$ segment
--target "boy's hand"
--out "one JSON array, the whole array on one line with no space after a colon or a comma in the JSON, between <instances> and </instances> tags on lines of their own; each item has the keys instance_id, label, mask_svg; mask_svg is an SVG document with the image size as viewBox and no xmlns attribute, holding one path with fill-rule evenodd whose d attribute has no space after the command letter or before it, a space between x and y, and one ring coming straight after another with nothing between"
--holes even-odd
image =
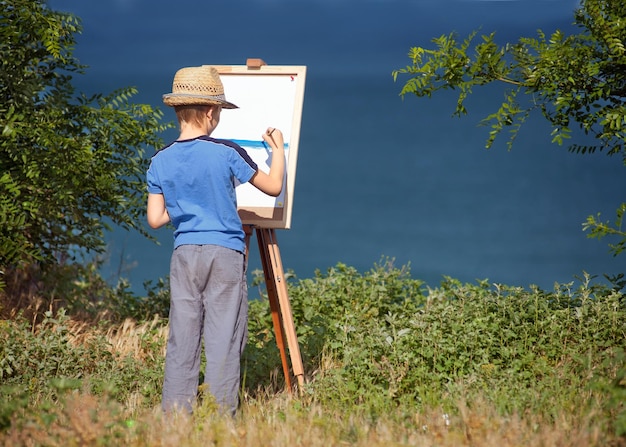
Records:
<instances>
[{"instance_id":1,"label":"boy's hand","mask_svg":"<svg viewBox=\"0 0 626 447\"><path fill-rule=\"evenodd\" d=\"M269 127L263 134L262 137L265 142L270 145L272 152L269 174L259 169L253 176L249 182L261 191L271 196L277 197L281 193L283 186L285 170L285 164L284 141L282 132L278 129Z\"/></svg>"},{"instance_id":2,"label":"boy's hand","mask_svg":"<svg viewBox=\"0 0 626 447\"><path fill-rule=\"evenodd\" d=\"M279 129L270 127L262 136L263 140L269 144L273 149L284 149L284 141L282 132Z\"/></svg>"}]
</instances>

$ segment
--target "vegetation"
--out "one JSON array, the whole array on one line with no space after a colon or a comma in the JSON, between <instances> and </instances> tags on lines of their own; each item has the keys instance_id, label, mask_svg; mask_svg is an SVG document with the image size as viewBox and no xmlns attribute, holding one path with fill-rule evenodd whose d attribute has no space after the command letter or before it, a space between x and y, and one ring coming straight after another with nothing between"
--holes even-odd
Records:
<instances>
[{"instance_id":1,"label":"vegetation","mask_svg":"<svg viewBox=\"0 0 626 447\"><path fill-rule=\"evenodd\" d=\"M570 150L582 154L604 151L610 156L617 156L626 166L626 3L622 0L582 0L574 18L576 24L580 29L580 34L568 35L558 30L547 36L540 30L537 38L521 38L518 42L499 46L495 40L495 33L483 35L478 43L474 43L475 32L459 43L454 33L433 39L437 49L412 48L409 53L411 65L393 72L394 79L408 74L401 95L430 96L437 91L451 89L459 92L454 115L459 116L466 114L465 101L475 87L496 83L506 86L505 98L498 110L485 118L483 122L491 127L486 146L491 147L498 135L507 128L510 132L509 150L518 132L531 113L540 112L552 127L552 141L561 144L572 136L573 127L596 139L592 145L570 144ZM617 242L608 244L615 256L626 249L626 232L623 227L626 208L626 202L618 206L615 223L600 221L600 215L589 216L583 227L590 237L600 238L608 237Z\"/></svg>"},{"instance_id":2,"label":"vegetation","mask_svg":"<svg viewBox=\"0 0 626 447\"><path fill-rule=\"evenodd\" d=\"M84 68L73 56L75 36L80 30L78 19L72 15L49 10L44 0L0 0L0 181L0 290L7 284L30 284L38 288L55 289L55 280L79 253L104 250L103 233L110 223L126 228L140 229L145 206L144 183L148 160L143 154L146 147L160 147L159 133L165 126L159 123L162 114L148 105L133 104L128 101L136 91L132 88L125 88L108 95L87 96L75 93L72 83L73 76L82 74Z\"/></svg>"},{"instance_id":3,"label":"vegetation","mask_svg":"<svg viewBox=\"0 0 626 447\"><path fill-rule=\"evenodd\" d=\"M146 284L146 296L135 296L124 281L111 288L98 274L98 261L85 264L73 262L76 252L102 250L106 221L133 229L143 208L144 148L157 145L160 113L147 106L129 104L132 88L106 96L75 95L70 80L83 69L72 56L73 36L79 29L77 18L49 10L41 0L0 0L1 65L0 76L0 297L0 444L9 446L80 445L176 446L229 445L359 445L518 446L626 446L626 302L623 277L612 278L611 286L597 285L586 275L576 284L557 284L551 292L488 283L463 284L449 277L434 289L411 277L408 267L397 268L388 259L363 274L342 263L308 280L290 276L288 287L307 378L305 386L293 393L285 392L266 293L258 280L260 298L250 303L249 340L243 360L245 374L241 386L241 408L236 418L220 417L209 395L199 383L199 401L192 417L175 415L165 420L159 409L169 302L167 280ZM615 71L613 81L604 87L600 105L609 104L621 78ZM587 14L597 23L592 7L602 3L586 1ZM606 8L606 18L621 10Z\"/></svg>"},{"instance_id":4,"label":"vegetation","mask_svg":"<svg viewBox=\"0 0 626 447\"><path fill-rule=\"evenodd\" d=\"M363 274L341 264L310 279L290 279L289 292L308 382L297 394L282 393L283 380L267 299L261 286L262 297L250 303L250 337L243 361L242 409L234 419L219 417L210 398L201 398L193 417L164 421L159 409L166 331L167 294L142 298L120 294L115 321L96 316L108 315L105 303L98 303L90 320L71 317L72 307L56 313L47 312L39 325L23 317L0 322L0 441L7 445L204 445L210 441L215 445L468 445L550 445L587 446L626 445L626 355L623 342L626 335L626 299L619 287L595 286L592 278L582 277L579 284L555 285L554 291L526 290L482 281L466 285L448 277L434 289L411 277L408 267L397 268L389 260ZM143 304L162 302L161 314L145 315ZM122 305L125 300L139 303L138 307Z\"/></svg>"}]
</instances>

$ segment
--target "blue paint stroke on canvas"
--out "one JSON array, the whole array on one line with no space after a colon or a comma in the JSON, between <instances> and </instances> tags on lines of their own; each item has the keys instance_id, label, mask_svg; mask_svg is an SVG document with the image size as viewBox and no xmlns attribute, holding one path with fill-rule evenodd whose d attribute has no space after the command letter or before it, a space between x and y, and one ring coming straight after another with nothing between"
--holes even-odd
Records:
<instances>
[{"instance_id":1,"label":"blue paint stroke on canvas","mask_svg":"<svg viewBox=\"0 0 626 447\"><path fill-rule=\"evenodd\" d=\"M261 140L248 140L232 139L232 141L242 147L253 149L270 149L265 141ZM284 143L284 148L286 151L289 147L288 143Z\"/></svg>"}]
</instances>

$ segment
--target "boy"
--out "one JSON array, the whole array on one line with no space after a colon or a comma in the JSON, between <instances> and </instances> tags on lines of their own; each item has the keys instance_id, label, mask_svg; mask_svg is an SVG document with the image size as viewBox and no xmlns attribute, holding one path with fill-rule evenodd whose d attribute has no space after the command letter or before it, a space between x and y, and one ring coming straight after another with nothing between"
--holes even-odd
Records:
<instances>
[{"instance_id":1,"label":"boy","mask_svg":"<svg viewBox=\"0 0 626 447\"><path fill-rule=\"evenodd\" d=\"M245 244L242 224L237 212L235 181L249 182L264 193L274 196L280 195L284 174L284 141L280 129L268 128L261 137L273 149L269 174L260 170L243 149L233 142L213 139L210 135L219 123L221 110L238 108L226 100L222 83L214 66L181 68L174 76L172 93L163 95L164 104L174 107L180 126L180 137L154 155L147 173L148 192L147 223L156 229L170 222L174 225L174 248L170 265L170 289L171 295L168 338L162 400L162 409L167 412L176 408L191 412L197 394L202 338L205 344L206 366L205 381L223 413L235 414L238 402L241 355L247 339L247 285L245 271Z\"/></svg>"}]
</instances>

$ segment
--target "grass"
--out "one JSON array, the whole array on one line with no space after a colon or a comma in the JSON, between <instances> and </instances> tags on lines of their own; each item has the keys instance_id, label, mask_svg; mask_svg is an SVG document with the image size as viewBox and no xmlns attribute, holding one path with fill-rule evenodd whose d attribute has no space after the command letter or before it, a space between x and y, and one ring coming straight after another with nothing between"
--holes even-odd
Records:
<instances>
[{"instance_id":1,"label":"grass","mask_svg":"<svg viewBox=\"0 0 626 447\"><path fill-rule=\"evenodd\" d=\"M306 386L294 393L285 392L267 301L262 297L250 303L249 341L243 360L245 378L241 390L241 408L235 418L219 416L210 396L202 396L192 416L176 415L165 420L160 410L160 393L167 328L166 307L167 294L161 289L140 300L118 288L114 299L86 303L77 298L36 315L12 312L12 317L0 321L0 444L10 446L50 445L201 446L316 445L387 446L626 446L626 353L626 302L619 288L594 284L591 277L583 277L579 284L555 285L553 292L487 283L464 284L447 277L434 289L411 277L408 267L396 268L388 261L364 274L340 264L307 280L290 279L289 292L307 379ZM164 310L145 319L147 306Z\"/></svg>"},{"instance_id":2,"label":"grass","mask_svg":"<svg viewBox=\"0 0 626 447\"><path fill-rule=\"evenodd\" d=\"M194 418L182 414L165 421L159 409L128 413L123 407L89 394L79 393L65 396L61 405L45 413L48 418L25 418L5 431L0 439L7 445L53 445L198 446L214 445L219 446L326 446L333 445L372 446L482 446L487 447L530 446L577 446L623 445L601 429L592 416L583 414L563 414L550 421L531 415L500 415L490 404L476 403L471 407L460 401L455 415L449 415L437 409L426 409L407 415L403 411L373 420L365 416L327 410L318 404L283 394L245 400L240 412L235 419L219 416L210 408L199 407Z\"/></svg>"}]
</instances>

